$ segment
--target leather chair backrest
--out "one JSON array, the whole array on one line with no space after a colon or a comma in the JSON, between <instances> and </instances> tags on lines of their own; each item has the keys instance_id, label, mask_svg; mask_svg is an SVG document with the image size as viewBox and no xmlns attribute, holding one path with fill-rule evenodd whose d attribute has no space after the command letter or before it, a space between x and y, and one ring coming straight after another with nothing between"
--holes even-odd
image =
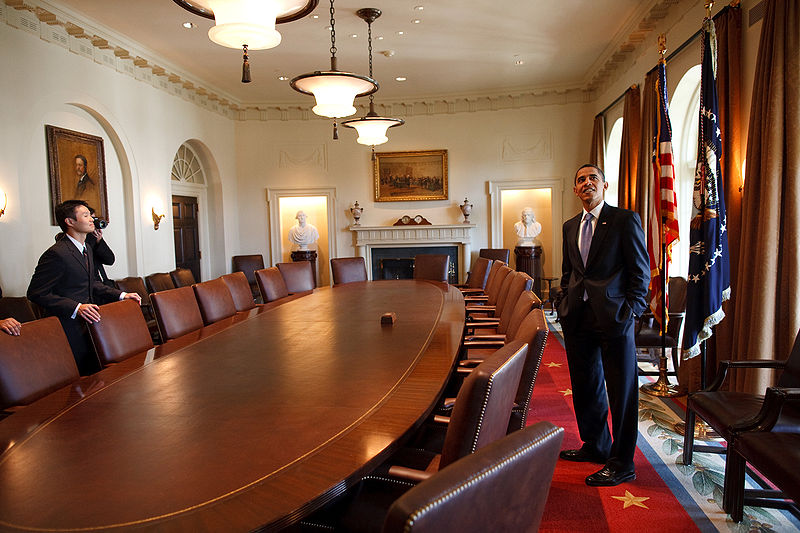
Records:
<instances>
[{"instance_id":1,"label":"leather chair backrest","mask_svg":"<svg viewBox=\"0 0 800 533\"><path fill-rule=\"evenodd\" d=\"M256 277L260 291L265 302L271 302L289 296L289 292L285 282L278 268L276 267L269 267L271 268L262 269L255 272Z\"/></svg>"},{"instance_id":2,"label":"leather chair backrest","mask_svg":"<svg viewBox=\"0 0 800 533\"><path fill-rule=\"evenodd\" d=\"M487 286L485 293L488 298L487 305L495 305L499 294L504 282L509 275L513 273L512 269L505 265L500 267L491 284Z\"/></svg>"},{"instance_id":3,"label":"leather chair backrest","mask_svg":"<svg viewBox=\"0 0 800 533\"><path fill-rule=\"evenodd\" d=\"M479 257L483 257L488 258L494 260L498 260L503 262L507 264L510 258L510 249L480 249L479 253Z\"/></svg>"},{"instance_id":4,"label":"leather chair backrest","mask_svg":"<svg viewBox=\"0 0 800 533\"><path fill-rule=\"evenodd\" d=\"M485 289L493 261L490 259L479 257L473 264L468 280L467 285L469 288L476 289Z\"/></svg>"},{"instance_id":5,"label":"leather chair backrest","mask_svg":"<svg viewBox=\"0 0 800 533\"><path fill-rule=\"evenodd\" d=\"M678 313L685 312L686 308L687 286L687 280L682 277L670 277L668 286L669 302L669 313Z\"/></svg>"},{"instance_id":6,"label":"leather chair backrest","mask_svg":"<svg viewBox=\"0 0 800 533\"><path fill-rule=\"evenodd\" d=\"M18 405L26 405L80 378L73 355L59 319L54 316L23 323L19 337L0 333L0 409Z\"/></svg>"},{"instance_id":7,"label":"leather chair backrest","mask_svg":"<svg viewBox=\"0 0 800 533\"><path fill-rule=\"evenodd\" d=\"M145 352L154 346L147 324L137 302L131 299L127 299L100 306L101 321L94 323L89 323L89 331L98 356L103 365L119 362L139 353Z\"/></svg>"},{"instance_id":8,"label":"leather chair backrest","mask_svg":"<svg viewBox=\"0 0 800 533\"><path fill-rule=\"evenodd\" d=\"M528 314L532 317L529 323L531 328L526 327L523 333L523 337L517 336L517 341L528 343L528 351L514 402L515 406L512 411L508 428L508 433L524 428L526 424L533 391L543 355L549 332L544 312L541 308L535 308Z\"/></svg>"},{"instance_id":9,"label":"leather chair backrest","mask_svg":"<svg viewBox=\"0 0 800 533\"><path fill-rule=\"evenodd\" d=\"M488 293L490 287L492 287L495 279L502 266L508 266L504 262L497 260L493 260L487 279L484 289L484 293Z\"/></svg>"},{"instance_id":10,"label":"leather chair backrest","mask_svg":"<svg viewBox=\"0 0 800 533\"><path fill-rule=\"evenodd\" d=\"M509 269L509 271L503 280L498 290L493 293L488 295L488 305L492 305L496 307L496 317L502 310L502 308L511 286L517 274L513 270Z\"/></svg>"},{"instance_id":11,"label":"leather chair backrest","mask_svg":"<svg viewBox=\"0 0 800 533\"><path fill-rule=\"evenodd\" d=\"M414 271L413 278L427 280L443 282L448 282L449 256L445 254L421 254L414 257Z\"/></svg>"},{"instance_id":12,"label":"leather chair backrest","mask_svg":"<svg viewBox=\"0 0 800 533\"><path fill-rule=\"evenodd\" d=\"M490 444L450 465L406 492L392 504L386 516L383 528L383 533L459 533L470 531L536 532L539 528L565 430L548 422L540 422Z\"/></svg>"},{"instance_id":13,"label":"leather chair backrest","mask_svg":"<svg viewBox=\"0 0 800 533\"><path fill-rule=\"evenodd\" d=\"M0 319L13 318L22 323L33 321L37 319L37 317L31 302L25 297L0 297Z\"/></svg>"},{"instance_id":14,"label":"leather chair backrest","mask_svg":"<svg viewBox=\"0 0 800 533\"><path fill-rule=\"evenodd\" d=\"M224 281L232 297L236 311L239 312L247 311L256 307L256 304L253 297L250 285L244 272L238 271L230 274L223 275L221 279Z\"/></svg>"},{"instance_id":15,"label":"leather chair backrest","mask_svg":"<svg viewBox=\"0 0 800 533\"><path fill-rule=\"evenodd\" d=\"M151 294L157 292L164 291L176 288L169 273L155 273L145 277L145 281L147 285L148 291Z\"/></svg>"},{"instance_id":16,"label":"leather chair backrest","mask_svg":"<svg viewBox=\"0 0 800 533\"><path fill-rule=\"evenodd\" d=\"M264 262L262 254L252 254L250 255L243 255L233 256L232 261L234 273L239 271L243 272L249 285L252 286L256 286L255 271L264 268Z\"/></svg>"},{"instance_id":17,"label":"leather chair backrest","mask_svg":"<svg viewBox=\"0 0 800 533\"><path fill-rule=\"evenodd\" d=\"M308 261L301 261L289 263L277 263L277 267L284 281L289 294L293 294L310 291L314 289L316 284L315 282L311 263Z\"/></svg>"},{"instance_id":18,"label":"leather chair backrest","mask_svg":"<svg viewBox=\"0 0 800 533\"><path fill-rule=\"evenodd\" d=\"M490 356L474 369L464 381L458 393L446 434L439 465L440 469L455 461L500 438L505 435L513 406L527 352L527 345L522 342L510 342Z\"/></svg>"},{"instance_id":19,"label":"leather chair backrest","mask_svg":"<svg viewBox=\"0 0 800 533\"><path fill-rule=\"evenodd\" d=\"M236 315L236 308L233 299L227 285L220 277L216 279L192 285L194 291L204 324L208 325L218 321Z\"/></svg>"},{"instance_id":20,"label":"leather chair backrest","mask_svg":"<svg viewBox=\"0 0 800 533\"><path fill-rule=\"evenodd\" d=\"M512 276L511 282L505 296L501 293L498 299L502 296L502 301L498 301L495 316L503 320L503 314L509 318L519 297L524 291L528 291L532 289L533 280L529 275L523 272L514 272Z\"/></svg>"},{"instance_id":21,"label":"leather chair backrest","mask_svg":"<svg viewBox=\"0 0 800 533\"><path fill-rule=\"evenodd\" d=\"M182 268L177 268L169 273L176 288L190 286L194 285L196 281L190 269Z\"/></svg>"},{"instance_id":22,"label":"leather chair backrest","mask_svg":"<svg viewBox=\"0 0 800 533\"><path fill-rule=\"evenodd\" d=\"M127 277L120 279L114 281L118 289L127 293L138 293L142 300L142 305L150 306L151 304L149 293L146 288L144 280L140 277Z\"/></svg>"},{"instance_id":23,"label":"leather chair backrest","mask_svg":"<svg viewBox=\"0 0 800 533\"><path fill-rule=\"evenodd\" d=\"M782 387L796 388L800 387L800 331L797 336L791 352L788 357L786 366L777 381L777 386Z\"/></svg>"},{"instance_id":24,"label":"leather chair backrest","mask_svg":"<svg viewBox=\"0 0 800 533\"><path fill-rule=\"evenodd\" d=\"M533 308L541 307L541 300L531 290L526 290L521 293L511 312L507 317L505 312L501 319L496 333L509 335L512 339L524 319Z\"/></svg>"},{"instance_id":25,"label":"leather chair backrest","mask_svg":"<svg viewBox=\"0 0 800 533\"><path fill-rule=\"evenodd\" d=\"M348 257L346 258L332 258L330 261L334 286L347 283L363 281L367 281L367 275L364 257Z\"/></svg>"},{"instance_id":26,"label":"leather chair backrest","mask_svg":"<svg viewBox=\"0 0 800 533\"><path fill-rule=\"evenodd\" d=\"M165 291L154 293L151 296L162 338L165 341L179 337L185 334L203 328L202 316L192 287L182 287Z\"/></svg>"}]
</instances>

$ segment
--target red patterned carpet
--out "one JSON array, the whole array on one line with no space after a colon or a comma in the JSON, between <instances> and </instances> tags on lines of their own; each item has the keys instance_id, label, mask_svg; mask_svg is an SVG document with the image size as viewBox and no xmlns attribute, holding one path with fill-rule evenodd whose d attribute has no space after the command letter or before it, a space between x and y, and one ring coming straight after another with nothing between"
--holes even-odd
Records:
<instances>
[{"instance_id":1,"label":"red patterned carpet","mask_svg":"<svg viewBox=\"0 0 800 533\"><path fill-rule=\"evenodd\" d=\"M685 532L700 530L684 508L641 451L637 449L635 459L637 480L614 487L598 488L586 486L584 478L598 469L598 465L558 460L540 531L547 532L605 531L627 533L636 531ZM575 448L581 445L575 421L565 352L556 334L551 334L548 339L534 393L529 423L545 419L565 428L564 448Z\"/></svg>"}]
</instances>

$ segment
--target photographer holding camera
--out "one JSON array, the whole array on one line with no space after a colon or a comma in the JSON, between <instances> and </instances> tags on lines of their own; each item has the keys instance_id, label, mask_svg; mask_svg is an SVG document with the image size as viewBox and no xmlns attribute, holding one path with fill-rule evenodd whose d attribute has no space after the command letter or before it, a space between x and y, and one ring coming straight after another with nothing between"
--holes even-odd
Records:
<instances>
[{"instance_id":1,"label":"photographer holding camera","mask_svg":"<svg viewBox=\"0 0 800 533\"><path fill-rule=\"evenodd\" d=\"M103 231L108 225L107 221L95 216L95 211L92 207L88 207L94 224L95 230L91 233L87 234L85 242L89 251L93 255L94 272L93 274L95 279L110 287L115 287L114 282L108 278L103 265L113 265L115 261L115 255L105 240L103 240ZM57 242L65 237L65 233L59 232L55 237L55 241Z\"/></svg>"},{"instance_id":2,"label":"photographer holding camera","mask_svg":"<svg viewBox=\"0 0 800 533\"><path fill-rule=\"evenodd\" d=\"M66 335L81 375L88 375L100 369L100 364L89 337L87 323L101 321L99 304L124 299L133 299L140 303L141 297L135 293L125 293L105 285L96 279L94 259L86 243L88 235L94 234L96 228L88 206L83 200L68 200L55 207L55 218L63 232L63 237L41 255L26 294L30 300L44 308L48 316L58 316Z\"/></svg>"}]
</instances>

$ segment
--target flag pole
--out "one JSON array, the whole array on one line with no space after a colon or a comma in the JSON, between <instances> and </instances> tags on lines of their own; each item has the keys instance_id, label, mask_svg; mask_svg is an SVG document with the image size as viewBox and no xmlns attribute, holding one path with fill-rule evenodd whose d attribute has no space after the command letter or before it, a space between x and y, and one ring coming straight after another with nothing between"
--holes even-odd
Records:
<instances>
[{"instance_id":1,"label":"flag pole","mask_svg":"<svg viewBox=\"0 0 800 533\"><path fill-rule=\"evenodd\" d=\"M658 367L659 373L657 381L640 386L642 392L659 397L674 397L684 394L679 388L670 384L667 373L666 340L666 327L668 318L667 307L667 281L666 222L665 217L661 209L657 208L661 215L659 219L659 233L661 237L661 257L658 271L662 281L661 294L661 320L660 325L661 350ZM665 62L666 42L666 37L663 33L659 38L660 63ZM660 143L657 135L655 142ZM660 199L660 193L655 197ZM660 182L656 187L661 187Z\"/></svg>"}]
</instances>

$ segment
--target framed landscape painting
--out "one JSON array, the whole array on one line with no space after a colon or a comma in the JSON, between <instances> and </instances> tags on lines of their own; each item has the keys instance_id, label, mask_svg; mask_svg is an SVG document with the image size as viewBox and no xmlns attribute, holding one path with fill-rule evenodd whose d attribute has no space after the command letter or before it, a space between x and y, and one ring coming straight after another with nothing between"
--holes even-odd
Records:
<instances>
[{"instance_id":1,"label":"framed landscape painting","mask_svg":"<svg viewBox=\"0 0 800 533\"><path fill-rule=\"evenodd\" d=\"M96 216L105 220L109 217L108 209L103 140L101 137L49 125L45 125L51 192L51 215L55 224L53 212L55 206L64 201L73 199L84 200L96 211Z\"/></svg>"},{"instance_id":2,"label":"framed landscape painting","mask_svg":"<svg viewBox=\"0 0 800 533\"><path fill-rule=\"evenodd\" d=\"M425 151L389 152L375 152L374 167L375 201L381 202L398 201L405 201L444 200L448 199L448 173L447 150L429 150Z\"/></svg>"}]
</instances>

